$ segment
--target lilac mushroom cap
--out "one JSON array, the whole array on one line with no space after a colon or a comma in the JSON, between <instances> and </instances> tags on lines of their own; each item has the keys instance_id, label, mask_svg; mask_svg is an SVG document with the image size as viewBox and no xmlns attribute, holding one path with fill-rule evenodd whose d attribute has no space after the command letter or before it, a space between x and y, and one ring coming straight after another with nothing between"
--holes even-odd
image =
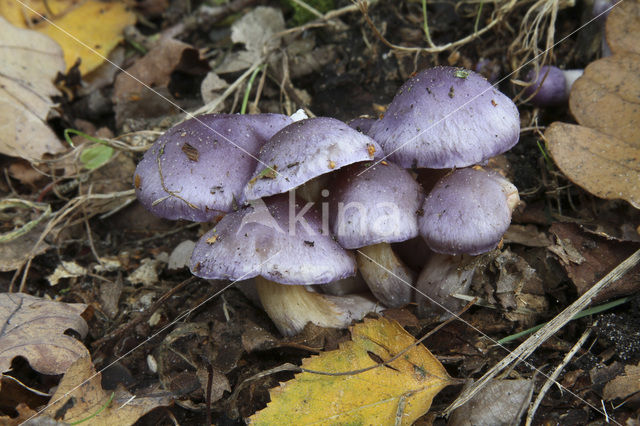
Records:
<instances>
[{"instance_id":1,"label":"lilac mushroom cap","mask_svg":"<svg viewBox=\"0 0 640 426\"><path fill-rule=\"evenodd\" d=\"M421 235L432 250L443 254L467 254L476 255L494 249L500 242L510 223L512 210L518 200L516 187L496 172L488 172L481 169L468 168L455 170L440 180L425 199L423 206L423 214L418 220Z\"/></svg>"},{"instance_id":2,"label":"lilac mushroom cap","mask_svg":"<svg viewBox=\"0 0 640 426\"><path fill-rule=\"evenodd\" d=\"M350 164L374 159L377 153L381 153L381 148L375 141L338 120L326 117L319 117L298 121L282 129L263 146L259 154L260 161L244 191L247 201L285 192L323 174L331 172Z\"/></svg>"},{"instance_id":3,"label":"lilac mushroom cap","mask_svg":"<svg viewBox=\"0 0 640 426\"><path fill-rule=\"evenodd\" d=\"M281 284L324 284L355 275L356 265L353 255L342 248L327 234L322 233L321 220L317 211L310 209L303 216L301 220L295 220L296 215L300 214L301 206L290 204L287 196L281 195L263 200L257 200L241 210L227 214L218 224L198 241L192 254L190 268L193 274L202 278L214 279L242 280L260 276Z\"/></svg>"},{"instance_id":4,"label":"lilac mushroom cap","mask_svg":"<svg viewBox=\"0 0 640 426\"><path fill-rule=\"evenodd\" d=\"M145 154L135 170L134 181L137 197L146 208L156 215L168 219L184 219L194 221L210 221L219 215L230 211L242 201L242 191L257 164L256 157L260 147L278 131L293 121L288 116L276 114L241 115L211 114L189 119L171 128L161 136Z\"/></svg>"},{"instance_id":5,"label":"lilac mushroom cap","mask_svg":"<svg viewBox=\"0 0 640 426\"><path fill-rule=\"evenodd\" d=\"M526 88L524 93L527 98L530 98L530 102L536 106L543 107L557 106L566 103L569 97L570 90L575 80L582 75L583 70L562 70L554 66L542 66L538 72L534 69L530 70L525 78L531 84Z\"/></svg>"},{"instance_id":6,"label":"lilac mushroom cap","mask_svg":"<svg viewBox=\"0 0 640 426\"><path fill-rule=\"evenodd\" d=\"M362 133L367 134L373 124L376 120L372 118L364 117L358 117L348 122L348 125L354 129Z\"/></svg>"},{"instance_id":7,"label":"lilac mushroom cap","mask_svg":"<svg viewBox=\"0 0 640 426\"><path fill-rule=\"evenodd\" d=\"M518 142L520 125L518 110L514 103L477 73L459 68L441 66L421 71L404 83L389 106L384 117L372 125L368 135L380 143L390 160L403 167L438 168L464 167L480 163L513 147Z\"/></svg>"},{"instance_id":8,"label":"lilac mushroom cap","mask_svg":"<svg viewBox=\"0 0 640 426\"><path fill-rule=\"evenodd\" d=\"M345 248L354 249L383 242L390 243L405 241L418 235L417 213L424 199L424 195L420 186L411 176L409 172L390 162L384 162L369 166L365 164L358 164L347 167L339 172L334 179L335 186L330 196L329 203L332 208L331 217L332 231L337 241Z\"/></svg>"}]
</instances>

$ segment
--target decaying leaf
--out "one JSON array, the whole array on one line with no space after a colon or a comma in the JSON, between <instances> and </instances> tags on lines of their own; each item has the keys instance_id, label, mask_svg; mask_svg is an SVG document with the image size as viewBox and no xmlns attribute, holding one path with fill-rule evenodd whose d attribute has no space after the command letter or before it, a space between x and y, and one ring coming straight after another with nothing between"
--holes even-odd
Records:
<instances>
[{"instance_id":1,"label":"decaying leaf","mask_svg":"<svg viewBox=\"0 0 640 426\"><path fill-rule=\"evenodd\" d=\"M215 71L220 74L236 72L246 69L256 62L267 53L279 47L281 38L273 36L286 28L281 10L270 7L264 7L260 6L249 12L231 26L231 38L234 43L243 43L246 49L231 54L226 57L222 64L217 67Z\"/></svg>"},{"instance_id":2,"label":"decaying leaf","mask_svg":"<svg viewBox=\"0 0 640 426\"><path fill-rule=\"evenodd\" d=\"M489 383L484 389L465 404L454 411L448 424L452 426L493 425L516 425L520 423L519 419L528 407L533 389L533 381L528 379L519 380L495 380Z\"/></svg>"},{"instance_id":3,"label":"decaying leaf","mask_svg":"<svg viewBox=\"0 0 640 426\"><path fill-rule=\"evenodd\" d=\"M560 263L575 286L579 295L583 294L617 265L639 248L638 243L620 242L586 233L576 224L558 222L553 224L548 230L557 237L557 250L553 250L551 245L548 249L558 256ZM594 299L592 303L597 303L605 300L632 294L637 291L640 280L640 266L636 265L624 275L603 289ZM570 246L580 255L581 261L576 262L567 251L571 251Z\"/></svg>"},{"instance_id":4,"label":"decaying leaf","mask_svg":"<svg viewBox=\"0 0 640 426\"><path fill-rule=\"evenodd\" d=\"M617 377L605 385L603 392L604 400L623 399L635 393L640 392L640 363L637 365L626 365L625 368L624 374Z\"/></svg>"},{"instance_id":5,"label":"decaying leaf","mask_svg":"<svg viewBox=\"0 0 640 426\"><path fill-rule=\"evenodd\" d=\"M62 261L56 268L53 273L47 276L47 281L48 280L51 286L57 285L61 279L81 277L87 274L87 270L73 261Z\"/></svg>"},{"instance_id":6,"label":"decaying leaf","mask_svg":"<svg viewBox=\"0 0 640 426\"><path fill-rule=\"evenodd\" d=\"M88 326L80 314L86 309L86 305L78 303L71 304L47 300L21 293L0 293L0 324L5 324L0 332L0 372L7 372L11 367L11 363L14 358L20 356L25 358L33 369L43 374L52 375L62 374L79 358L88 354L88 351L82 343L73 337L64 334L66 330L70 329L74 330L83 337L88 333Z\"/></svg>"},{"instance_id":7,"label":"decaying leaf","mask_svg":"<svg viewBox=\"0 0 640 426\"><path fill-rule=\"evenodd\" d=\"M37 28L39 32L46 34L59 43L63 50L66 63L69 69L79 57L81 61L79 69L82 74L86 74L100 66L108 55L123 38L122 33L126 26L135 24L136 20L135 14L129 9L125 2L118 1L104 2L93 0L89 0L70 10L65 14L53 20L53 24L45 24Z\"/></svg>"},{"instance_id":8,"label":"decaying leaf","mask_svg":"<svg viewBox=\"0 0 640 426\"><path fill-rule=\"evenodd\" d=\"M104 391L101 385L101 374L96 372L88 355L77 360L68 370L63 377L56 392L51 399L52 404L44 411L43 415L71 424L90 418L89 424L93 426L122 425L129 425L135 423L140 417L157 407L169 405L171 401L170 394L165 392L154 392L151 396L138 395L134 396L125 390L117 390L113 393Z\"/></svg>"},{"instance_id":9,"label":"decaying leaf","mask_svg":"<svg viewBox=\"0 0 640 426\"><path fill-rule=\"evenodd\" d=\"M15 27L0 17L0 94L0 154L24 158L28 160L40 160L45 153L57 153L63 151L64 147L46 123L50 111L55 104L49 98L60 94L52 82L58 72L65 70L60 47L48 37L37 32Z\"/></svg>"},{"instance_id":10,"label":"decaying leaf","mask_svg":"<svg viewBox=\"0 0 640 426\"><path fill-rule=\"evenodd\" d=\"M583 74L572 86L569 102L571 111L577 122L582 125L596 130L619 139L636 148L640 149L640 80L638 76L640 72L640 54L628 53L610 56L593 62L586 67ZM635 157L638 165L639 157Z\"/></svg>"},{"instance_id":11,"label":"decaying leaf","mask_svg":"<svg viewBox=\"0 0 640 426\"><path fill-rule=\"evenodd\" d=\"M550 125L545 132L548 148L556 164L570 180L598 197L609 199L623 199L640 209L640 146L632 144L584 126L555 122ZM638 141L640 141L640 127L636 126L638 133Z\"/></svg>"},{"instance_id":12,"label":"decaying leaf","mask_svg":"<svg viewBox=\"0 0 640 426\"><path fill-rule=\"evenodd\" d=\"M638 42L640 39L640 0L625 0L618 3L607 18L606 27L606 40L611 50L615 54L621 54L624 52L631 52L640 54L640 45Z\"/></svg>"},{"instance_id":13,"label":"decaying leaf","mask_svg":"<svg viewBox=\"0 0 640 426\"><path fill-rule=\"evenodd\" d=\"M271 401L267 407L250 418L252 424L288 424L293 419L299 424L411 424L419 417L428 411L434 396L445 387L454 382L440 363L424 346L418 345L410 349L396 360L384 366L380 366L359 374L335 375L324 375L307 372L297 374L295 378L270 391ZM351 371L373 366L390 359L416 342L397 322L382 318L377 320L369 319L351 328L352 341L341 344L338 350L328 352L303 360L302 367L311 370L335 373Z\"/></svg>"}]
</instances>

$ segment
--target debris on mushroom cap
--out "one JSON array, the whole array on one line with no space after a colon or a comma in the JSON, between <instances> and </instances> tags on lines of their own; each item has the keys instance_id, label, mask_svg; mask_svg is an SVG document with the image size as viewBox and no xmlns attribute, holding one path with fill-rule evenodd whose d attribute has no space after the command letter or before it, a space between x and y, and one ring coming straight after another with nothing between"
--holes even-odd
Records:
<instances>
[{"instance_id":1,"label":"debris on mushroom cap","mask_svg":"<svg viewBox=\"0 0 640 426\"><path fill-rule=\"evenodd\" d=\"M532 84L526 88L524 93L527 98L531 97L530 102L537 106L544 107L560 105L567 102L571 87L576 79L582 75L583 70L568 70L564 71L554 66L542 66L537 74L535 69L530 70L525 79Z\"/></svg>"},{"instance_id":2,"label":"debris on mushroom cap","mask_svg":"<svg viewBox=\"0 0 640 426\"><path fill-rule=\"evenodd\" d=\"M327 233L323 233L320 215L313 209L298 203L292 203L285 194L263 200L257 200L241 210L228 214L211 230L198 241L191 258L190 267L192 274L203 278L236 280L262 276L269 280L283 284L324 284L354 275L356 267L353 255L342 248Z\"/></svg>"},{"instance_id":3,"label":"debris on mushroom cap","mask_svg":"<svg viewBox=\"0 0 640 426\"><path fill-rule=\"evenodd\" d=\"M337 241L344 247L350 249L362 247L383 242L399 242L418 236L417 213L424 199L424 195L420 186L411 176L409 172L392 163L371 165L365 164L352 165L340 171L335 178L335 186L330 195L331 217L332 231Z\"/></svg>"},{"instance_id":4,"label":"debris on mushroom cap","mask_svg":"<svg viewBox=\"0 0 640 426\"><path fill-rule=\"evenodd\" d=\"M413 167L442 168L464 167L480 163L513 147L518 142L520 126L518 109L512 101L475 72L452 67L435 67L420 72L403 84L391 103L384 117L373 124L368 134L380 144L390 160L405 168Z\"/></svg>"},{"instance_id":5,"label":"debris on mushroom cap","mask_svg":"<svg viewBox=\"0 0 640 426\"><path fill-rule=\"evenodd\" d=\"M259 155L262 164L258 164L252 179L245 188L244 193L248 201L288 191L318 176L357 162L372 160L375 156L370 152L381 152L379 145L373 140L338 120L326 117L319 117L298 121L282 129L269 140L261 149ZM278 171L274 179L257 179L264 168L264 163Z\"/></svg>"},{"instance_id":6,"label":"debris on mushroom cap","mask_svg":"<svg viewBox=\"0 0 640 426\"><path fill-rule=\"evenodd\" d=\"M199 116L185 121L166 131L145 154L135 170L134 183L138 199L149 210L156 215L168 219L183 219L195 221L209 221L222 213L230 211L242 201L242 190L255 168L257 152L264 143L279 130L292 122L288 116L276 114L239 115L212 114Z\"/></svg>"},{"instance_id":7,"label":"debris on mushroom cap","mask_svg":"<svg viewBox=\"0 0 640 426\"><path fill-rule=\"evenodd\" d=\"M468 168L456 170L439 181L424 201L423 207L424 215L418 218L420 233L429 247L436 252L450 254L479 254L497 247L510 223L512 210L517 203L517 191L513 185L496 172L488 172L481 169Z\"/></svg>"}]
</instances>

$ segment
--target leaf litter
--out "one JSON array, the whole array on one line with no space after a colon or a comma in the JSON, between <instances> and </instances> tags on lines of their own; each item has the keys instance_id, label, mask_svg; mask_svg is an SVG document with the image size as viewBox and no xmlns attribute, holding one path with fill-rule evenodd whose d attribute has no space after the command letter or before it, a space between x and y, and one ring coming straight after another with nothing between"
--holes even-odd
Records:
<instances>
[{"instance_id":1,"label":"leaf litter","mask_svg":"<svg viewBox=\"0 0 640 426\"><path fill-rule=\"evenodd\" d=\"M145 269L164 252L171 253L180 241L196 239L200 230L143 218L135 205L126 207L131 197L131 176L118 158L136 156L155 135L177 119L173 110L145 111L155 103L129 97L135 107L115 125L115 134L138 130L143 132L124 136L123 142L108 137L105 141L119 153L107 159L80 157L83 148L73 149L64 160L78 168L54 167L46 170L44 185L53 184L47 192L17 184L18 195L51 203L54 212L37 231L42 250L31 251L15 267L23 289L33 293L46 292L64 300L92 304L85 314L90 325L89 340L102 343L90 347L97 367L126 353L127 349L165 327L181 313L224 288L222 283L191 282L173 292L172 287L189 275L183 270L170 270L157 262L143 280L126 280L141 266ZM546 34L547 45L563 31L557 13L571 2L547 3L534 2L526 18L508 5L462 4L459 11L427 2L429 28L421 28L419 3L411 2L398 12L383 4L370 4L365 18L353 4L328 12L327 19L292 28L278 41L290 57L277 50L254 60L267 62L252 86L243 84L260 65L250 64L243 75L224 74L227 86L217 81L217 94L207 100L229 112L238 111L243 93L253 99L250 111L281 112L303 106L317 115L337 115L345 119L367 112L375 117L399 83L415 70L432 64L434 57L419 54L410 57L406 53L446 51L448 41L441 36L450 26L456 29L455 54L445 53L435 59L455 65L473 66L475 58L491 50L486 43L498 45L509 56L498 61L502 70L513 70L508 61L519 62L536 52L528 40L520 44L526 49L509 51L493 32L507 16L536 44ZM513 218L521 228L504 243L512 253L486 263L486 276L474 291L486 300L494 299L493 310L477 306L463 317L493 337L499 338L521 329L529 320L517 319L518 309L531 308L531 294L551 303L536 305L536 321L548 320L575 298L574 292L585 290L621 260L618 249L638 230L637 217L615 204L603 204L563 182L564 175L556 169L543 167L532 179L540 186L527 195L520 215ZM267 388L295 386L285 371L261 378L237 393L244 378L275 368L285 362L299 363L310 353L320 353L319 358L349 345L344 331L305 328L306 335L283 341L257 306L249 304L251 288L246 296L234 289L223 292L208 308L191 311L184 324L198 324L197 330L177 327L182 336L152 348L142 347L120 361L122 370L144 382L162 382L171 392L170 398L181 402L167 414L152 413L142 422L157 423L158 418L175 415L183 422L201 421L209 410L214 419L247 417L264 407L269 399ZM163 23L147 41L177 38L201 59L211 57L210 66L219 65L226 37L232 33L228 25L255 9L249 3L235 1L223 6L197 8L193 13L173 9L173 14L142 16ZM438 331L444 335L430 347L456 378L477 378L500 359L502 353L468 329L451 325ZM599 407L593 393L625 369L622 364L596 383L588 373L621 362L616 352L599 343L608 337L619 342L630 336L617 336L603 327L602 336L585 351L579 363L571 363L563 385ZM576 329L591 324L584 319L538 343L530 361L537 366L558 360L558 354L570 347ZM96 419L111 413L120 393L96 385L80 388L92 396L75 419ZM51 289L44 279L64 261L72 260L88 272ZM539 419L556 421L567 413L565 406L585 408L584 402L565 395L561 397L542 401L548 409ZM412 336L423 333L435 323L420 317L411 305L389 315L405 319ZM208 34L179 19L194 17L216 20L230 11L239 13ZM170 93L180 69L158 64L161 93ZM582 241L548 231L552 222L577 222ZM587 266L601 245L608 253L590 279L570 270ZM456 397L459 388L451 386L436 396L431 420ZM180 105L199 106L200 81L194 81L190 91L180 92ZM182 375L166 366L169 352L180 359L188 373ZM546 116L537 116L525 106L521 108L522 122L546 123ZM527 182L516 165L524 160L507 155L507 163L518 182ZM380 28L398 48L390 51L373 29ZM69 3L48 1L55 14L63 16ZM522 156L536 167L540 153L536 147ZM371 351L364 359L378 364L387 354ZM304 60L330 46L331 54L316 61ZM128 66L151 67L136 56L129 56ZM518 364L513 371L530 379L530 370ZM24 416L35 411L21 404L13 412ZM85 366L72 371L85 378L94 374ZM71 416L69 399L55 412ZM630 411L625 405L614 413L621 422ZM141 385L125 385L139 397L145 394ZM559 44L557 58L569 57L565 44ZM67 120L79 114L62 105ZM542 275L542 288L529 293L532 282L539 282ZM238 46L225 45L232 54L244 51ZM406 21L400 25L389 17L402 15ZM633 352L623 362L636 365ZM142 410L121 421L135 421ZM488 381L489 387L513 380ZM116 268L101 268L109 258ZM524 129L522 147L531 139ZM65 180L76 185L63 192ZM36 258L47 246L56 248ZM517 403L504 408L513 414ZM45 3L32 2L42 12ZM491 414L488 406L477 415ZM391 375L400 373L380 365ZM240 2L250 7L233 9ZM207 398L208 381L214 383ZM461 18L460 10L474 19ZM617 312L611 324L622 319ZM588 413L600 416L593 406ZM434 46L424 40L426 32ZM80 129L79 120L70 123ZM95 163L97 170L85 170ZM206 353L208 361L197 358ZM284 8L285 25L289 12ZM195 408L200 414L187 414Z\"/></svg>"}]
</instances>

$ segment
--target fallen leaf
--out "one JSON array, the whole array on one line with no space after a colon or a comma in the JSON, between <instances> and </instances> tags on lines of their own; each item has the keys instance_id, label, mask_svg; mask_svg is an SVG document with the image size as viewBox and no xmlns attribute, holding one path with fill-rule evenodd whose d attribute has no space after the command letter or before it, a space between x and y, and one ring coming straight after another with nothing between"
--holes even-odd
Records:
<instances>
[{"instance_id":1,"label":"fallen leaf","mask_svg":"<svg viewBox=\"0 0 640 426\"><path fill-rule=\"evenodd\" d=\"M86 423L92 426L129 425L134 423L143 415L159 406L168 406L171 402L171 396L167 393L155 393L148 396L131 394L125 390L119 389L114 392L105 392L101 385L101 374L96 372L88 355L77 360L68 370L63 377L56 392L51 399L51 405L44 411L43 415L63 421L68 424L80 423L81 421L91 419Z\"/></svg>"},{"instance_id":2,"label":"fallen leaf","mask_svg":"<svg viewBox=\"0 0 640 426\"><path fill-rule=\"evenodd\" d=\"M518 380L495 380L489 383L484 389L465 404L454 411L447 425L454 426L491 425L517 425L524 411L528 409L533 389L533 381L528 379Z\"/></svg>"},{"instance_id":3,"label":"fallen leaf","mask_svg":"<svg viewBox=\"0 0 640 426\"><path fill-rule=\"evenodd\" d=\"M49 113L54 104L49 97L61 95L53 83L57 73L65 69L60 47L48 37L37 32L15 27L0 17L0 90L0 154L39 161L45 153L57 153L63 151L64 147L46 123Z\"/></svg>"},{"instance_id":4,"label":"fallen leaf","mask_svg":"<svg viewBox=\"0 0 640 426\"><path fill-rule=\"evenodd\" d=\"M250 418L251 424L289 424L293 418L299 424L411 424L428 410L434 396L441 390L454 382L437 359L422 345L411 347L415 342L415 338L409 334L396 322L382 318L365 320L351 329L352 341L341 344L338 350L327 352L303 360L302 367L309 370L337 373L367 368L388 360L407 348L412 347L396 360L384 366L380 366L359 374L337 375L333 376L304 372L296 375L294 379L270 391L271 401L267 407Z\"/></svg>"},{"instance_id":5,"label":"fallen leaf","mask_svg":"<svg viewBox=\"0 0 640 426\"><path fill-rule=\"evenodd\" d=\"M640 209L640 146L635 145L586 127L564 123L556 122L550 125L545 132L545 137L549 151L555 162L565 175L576 184L598 197L609 199L622 199L627 201L635 207Z\"/></svg>"},{"instance_id":6,"label":"fallen leaf","mask_svg":"<svg viewBox=\"0 0 640 426\"><path fill-rule=\"evenodd\" d=\"M73 337L64 334L66 330L73 329L82 337L86 336L89 327L80 315L86 308L85 304L76 303L71 304L47 300L21 293L0 293L0 324L5 324L0 331L0 372L10 371L12 360L16 357L21 356L25 358L33 369L43 374L52 375L62 374L79 358L88 354L88 351L82 343Z\"/></svg>"},{"instance_id":7,"label":"fallen leaf","mask_svg":"<svg viewBox=\"0 0 640 426\"><path fill-rule=\"evenodd\" d=\"M172 74L176 71L180 71L194 75L206 73L208 68L207 62L200 60L198 51L190 45L174 39L163 39L145 55L139 59L123 73L118 74L114 83L113 100L115 104L116 122L121 124L124 119L132 117L140 118L164 115L176 108L176 102L169 90ZM153 90L172 100L173 104L166 101L146 87L153 87Z\"/></svg>"},{"instance_id":8,"label":"fallen leaf","mask_svg":"<svg viewBox=\"0 0 640 426\"><path fill-rule=\"evenodd\" d=\"M624 52L631 52L640 54L640 46L637 41L640 40L640 1L636 0L626 0L618 3L612 10L607 18L606 25L606 39L611 51L615 54L621 54Z\"/></svg>"},{"instance_id":9,"label":"fallen leaf","mask_svg":"<svg viewBox=\"0 0 640 426\"><path fill-rule=\"evenodd\" d=\"M231 40L235 43L243 43L245 46L245 50L231 53L225 59L215 70L218 74L232 73L246 69L261 59L264 55L280 46L281 41L280 37L274 37L275 34L285 30L285 23L281 10L270 7L258 6L231 25Z\"/></svg>"},{"instance_id":10,"label":"fallen leaf","mask_svg":"<svg viewBox=\"0 0 640 426\"><path fill-rule=\"evenodd\" d=\"M64 52L64 56L68 69L72 67L79 57L81 61L79 70L84 75L100 66L108 55L120 42L123 38L122 34L124 27L135 24L136 20L135 15L123 1L104 2L93 0L88 0L60 17L53 20L53 24L45 24L37 28L39 32L46 34L59 43Z\"/></svg>"},{"instance_id":11,"label":"fallen leaf","mask_svg":"<svg viewBox=\"0 0 640 426\"><path fill-rule=\"evenodd\" d=\"M29 0L28 2L12 0L0 0L0 15L4 16L6 19L14 25L23 28L29 28L42 21L42 17L51 18L62 14L83 0Z\"/></svg>"},{"instance_id":12,"label":"fallen leaf","mask_svg":"<svg viewBox=\"0 0 640 426\"><path fill-rule=\"evenodd\" d=\"M87 274L87 270L73 261L62 261L56 268L53 273L47 276L47 281L48 280L51 286L57 285L61 279L81 277Z\"/></svg>"},{"instance_id":13,"label":"fallen leaf","mask_svg":"<svg viewBox=\"0 0 640 426\"><path fill-rule=\"evenodd\" d=\"M569 102L570 110L578 123L619 139L640 150L640 80L637 76L640 72L640 54L626 53L622 55L614 55L593 62L586 67L583 74L574 84L571 89ZM637 165L640 157L635 157Z\"/></svg>"},{"instance_id":14,"label":"fallen leaf","mask_svg":"<svg viewBox=\"0 0 640 426\"><path fill-rule=\"evenodd\" d=\"M554 234L564 247L572 247L575 251L579 250L580 262L569 261L566 257L559 255L559 251L554 251L549 247L550 251L559 256L560 263L575 286L579 295L583 294L617 265L639 248L638 243L620 242L600 237L584 232L575 224L555 222L548 230ZM640 279L640 266L636 266L626 274L603 289L594 299L594 303L617 297L633 294L637 290Z\"/></svg>"},{"instance_id":15,"label":"fallen leaf","mask_svg":"<svg viewBox=\"0 0 640 426\"><path fill-rule=\"evenodd\" d=\"M617 377L605 385L603 392L604 399L608 401L615 399L624 399L633 394L640 391L640 363L637 365L626 365L624 374Z\"/></svg>"}]
</instances>

